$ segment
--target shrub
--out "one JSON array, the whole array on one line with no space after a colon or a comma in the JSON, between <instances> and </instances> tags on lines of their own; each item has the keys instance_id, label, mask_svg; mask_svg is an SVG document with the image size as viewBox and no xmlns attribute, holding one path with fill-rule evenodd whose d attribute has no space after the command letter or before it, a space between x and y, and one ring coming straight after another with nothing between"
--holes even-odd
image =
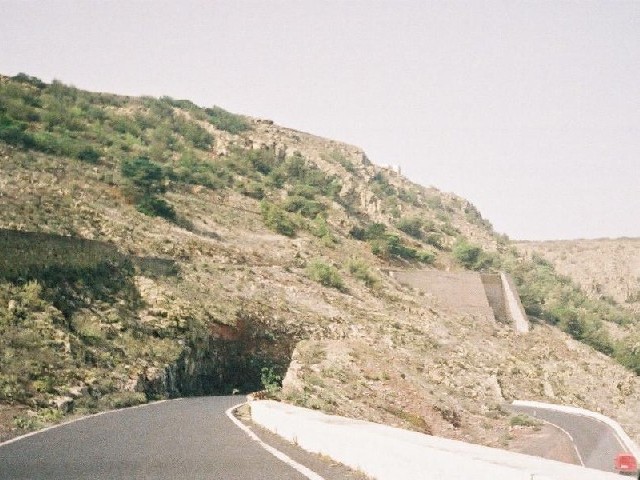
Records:
<instances>
[{"instance_id":1,"label":"shrub","mask_svg":"<svg viewBox=\"0 0 640 480\"><path fill-rule=\"evenodd\" d=\"M22 72L21 72L11 78L19 83L23 83L28 84L34 86L39 89L42 89L46 87L46 85L43 81L38 78L34 76L30 76Z\"/></svg>"},{"instance_id":2,"label":"shrub","mask_svg":"<svg viewBox=\"0 0 640 480\"><path fill-rule=\"evenodd\" d=\"M386 225L379 223L372 223L365 228L355 227L350 230L350 235L354 238L361 241L368 240L373 240L378 239L385 235L386 231Z\"/></svg>"},{"instance_id":3,"label":"shrub","mask_svg":"<svg viewBox=\"0 0 640 480\"><path fill-rule=\"evenodd\" d=\"M267 175L281 163L272 150L260 149L256 150L250 150L242 153L256 171L263 175Z\"/></svg>"},{"instance_id":4,"label":"shrub","mask_svg":"<svg viewBox=\"0 0 640 480\"><path fill-rule=\"evenodd\" d=\"M190 122L178 116L174 116L172 120L173 124L173 129L179 133L196 148L203 150L209 150L213 144L214 140L214 136L193 121Z\"/></svg>"},{"instance_id":5,"label":"shrub","mask_svg":"<svg viewBox=\"0 0 640 480\"><path fill-rule=\"evenodd\" d=\"M326 160L340 164L348 172L354 174L357 170L354 164L343 155L343 154L336 150L331 150L328 154L326 153L322 154L322 158L326 159Z\"/></svg>"},{"instance_id":6,"label":"shrub","mask_svg":"<svg viewBox=\"0 0 640 480\"><path fill-rule=\"evenodd\" d=\"M172 207L163 199L158 196L167 190L164 184L165 176L161 166L145 157L139 157L132 160L124 160L121 165L121 172L125 179L125 191L134 200L137 210L146 215L153 216L160 216L171 220L175 219L175 212Z\"/></svg>"},{"instance_id":7,"label":"shrub","mask_svg":"<svg viewBox=\"0 0 640 480\"><path fill-rule=\"evenodd\" d=\"M523 414L518 414L511 417L510 422L509 422L511 426L515 426L534 427L539 428L541 422L528 416Z\"/></svg>"},{"instance_id":8,"label":"shrub","mask_svg":"<svg viewBox=\"0 0 640 480\"><path fill-rule=\"evenodd\" d=\"M233 134L237 134L250 129L249 123L241 116L229 112L219 107L215 106L210 108L205 109L209 122L217 128Z\"/></svg>"},{"instance_id":9,"label":"shrub","mask_svg":"<svg viewBox=\"0 0 640 480\"><path fill-rule=\"evenodd\" d=\"M422 229L423 223L421 219L417 217L409 217L400 219L397 223L397 228L407 234L417 239L421 239L423 235Z\"/></svg>"},{"instance_id":10,"label":"shrub","mask_svg":"<svg viewBox=\"0 0 640 480\"><path fill-rule=\"evenodd\" d=\"M324 203L315 200L311 200L301 196L291 196L284 202L284 209L289 212L298 212L305 217L310 218L314 218L318 215L326 211L327 207Z\"/></svg>"},{"instance_id":11,"label":"shrub","mask_svg":"<svg viewBox=\"0 0 640 480\"><path fill-rule=\"evenodd\" d=\"M31 134L27 130L27 124L23 122L15 121L4 114L0 112L0 140L12 145L23 148L32 148L35 146L35 142Z\"/></svg>"},{"instance_id":12,"label":"shrub","mask_svg":"<svg viewBox=\"0 0 640 480\"><path fill-rule=\"evenodd\" d=\"M321 239L324 245L328 247L334 246L338 241L332 232L326 220L322 215L318 215L309 225L309 230L311 234Z\"/></svg>"},{"instance_id":13,"label":"shrub","mask_svg":"<svg viewBox=\"0 0 640 480\"><path fill-rule=\"evenodd\" d=\"M296 232L296 226L285 211L279 206L264 200L261 203L261 212L265 225L272 230L276 231L276 232L286 236L293 237Z\"/></svg>"},{"instance_id":14,"label":"shrub","mask_svg":"<svg viewBox=\"0 0 640 480\"><path fill-rule=\"evenodd\" d=\"M441 234L434 232L429 232L424 239L426 243L438 249L439 250L444 250L443 237Z\"/></svg>"},{"instance_id":15,"label":"shrub","mask_svg":"<svg viewBox=\"0 0 640 480\"><path fill-rule=\"evenodd\" d=\"M242 194L254 199L261 200L265 197L265 191L262 184L252 180L248 180L240 185L240 190Z\"/></svg>"},{"instance_id":16,"label":"shrub","mask_svg":"<svg viewBox=\"0 0 640 480\"><path fill-rule=\"evenodd\" d=\"M154 196L147 196L138 200L136 207L138 211L148 216L158 216L170 220L176 220L176 213L173 207L164 199Z\"/></svg>"},{"instance_id":17,"label":"shrub","mask_svg":"<svg viewBox=\"0 0 640 480\"><path fill-rule=\"evenodd\" d=\"M273 368L267 367L263 367L261 370L261 383L267 394L268 398L275 398L281 387L282 376L276 374Z\"/></svg>"},{"instance_id":18,"label":"shrub","mask_svg":"<svg viewBox=\"0 0 640 480\"><path fill-rule=\"evenodd\" d=\"M148 402L146 396L143 392L126 392L119 392L109 393L100 399L100 404L104 407L111 409L116 409L130 407Z\"/></svg>"},{"instance_id":19,"label":"shrub","mask_svg":"<svg viewBox=\"0 0 640 480\"><path fill-rule=\"evenodd\" d=\"M379 282L378 278L373 275L369 270L369 266L364 260L357 258L353 258L348 261L347 266L348 269L351 274L358 279L364 282L367 287L373 287Z\"/></svg>"},{"instance_id":20,"label":"shrub","mask_svg":"<svg viewBox=\"0 0 640 480\"><path fill-rule=\"evenodd\" d=\"M399 188L398 191L398 196L401 200L411 204L417 207L421 207L422 205L418 197L416 191L403 188Z\"/></svg>"},{"instance_id":21,"label":"shrub","mask_svg":"<svg viewBox=\"0 0 640 480\"><path fill-rule=\"evenodd\" d=\"M396 190L394 186L390 184L388 180L385 175L381 172L377 172L372 178L370 182L373 193L381 197L386 196L392 196L396 195Z\"/></svg>"},{"instance_id":22,"label":"shrub","mask_svg":"<svg viewBox=\"0 0 640 480\"><path fill-rule=\"evenodd\" d=\"M467 220L471 223L487 229L488 230L492 230L493 228L492 224L488 220L484 219L478 209L473 205L469 203L465 206L464 210Z\"/></svg>"},{"instance_id":23,"label":"shrub","mask_svg":"<svg viewBox=\"0 0 640 480\"><path fill-rule=\"evenodd\" d=\"M304 196L310 198L316 195L323 195L332 198L336 198L342 187L336 176L328 176L316 166L311 164L298 152L293 155L288 157L269 172L269 181L274 187L281 188L286 182L292 185L296 188L301 188L304 192Z\"/></svg>"},{"instance_id":24,"label":"shrub","mask_svg":"<svg viewBox=\"0 0 640 480\"><path fill-rule=\"evenodd\" d=\"M615 355L616 359L622 364L633 371L638 375L640 375L640 335L636 334L628 337L619 344L616 350Z\"/></svg>"},{"instance_id":25,"label":"shrub","mask_svg":"<svg viewBox=\"0 0 640 480\"><path fill-rule=\"evenodd\" d=\"M417 260L423 263L427 264L431 264L435 261L436 255L432 252L425 250L418 250L416 256Z\"/></svg>"},{"instance_id":26,"label":"shrub","mask_svg":"<svg viewBox=\"0 0 640 480\"><path fill-rule=\"evenodd\" d=\"M77 158L83 161L90 163L97 163L100 157L100 155L92 146L88 146L81 149L77 154Z\"/></svg>"},{"instance_id":27,"label":"shrub","mask_svg":"<svg viewBox=\"0 0 640 480\"><path fill-rule=\"evenodd\" d=\"M468 269L479 271L488 269L494 265L494 257L483 251L481 247L468 243L465 239L461 239L453 246L453 256L463 266Z\"/></svg>"},{"instance_id":28,"label":"shrub","mask_svg":"<svg viewBox=\"0 0 640 480\"><path fill-rule=\"evenodd\" d=\"M25 415L19 415L14 417L13 421L13 425L18 429L23 430L30 431L38 429L42 427L41 421L36 417L32 417Z\"/></svg>"},{"instance_id":29,"label":"shrub","mask_svg":"<svg viewBox=\"0 0 640 480\"><path fill-rule=\"evenodd\" d=\"M221 189L232 184L232 176L225 168L211 161L204 161L200 159L192 153L187 152L181 156L175 167L167 173L173 180L189 184L201 185L214 190Z\"/></svg>"},{"instance_id":30,"label":"shrub","mask_svg":"<svg viewBox=\"0 0 640 480\"><path fill-rule=\"evenodd\" d=\"M314 260L307 268L307 273L310 278L324 286L335 288L341 291L345 289L344 283L337 269L321 260Z\"/></svg>"}]
</instances>

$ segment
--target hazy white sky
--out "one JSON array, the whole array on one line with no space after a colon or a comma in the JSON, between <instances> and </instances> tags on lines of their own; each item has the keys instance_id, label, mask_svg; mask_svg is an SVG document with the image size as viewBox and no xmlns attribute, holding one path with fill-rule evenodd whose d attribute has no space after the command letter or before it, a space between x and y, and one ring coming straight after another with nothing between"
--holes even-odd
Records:
<instances>
[{"instance_id":1,"label":"hazy white sky","mask_svg":"<svg viewBox=\"0 0 640 480\"><path fill-rule=\"evenodd\" d=\"M133 95L164 95L190 99L202 106L218 105L234 112L269 118L282 125L359 145L376 164L400 164L404 174L417 183L455 192L473 202L498 231L517 239L544 239L640 236L640 1L417 1L324 1L318 0L196 1L0 0L0 73L11 75L22 72L50 81L55 78L83 89Z\"/></svg>"}]
</instances>

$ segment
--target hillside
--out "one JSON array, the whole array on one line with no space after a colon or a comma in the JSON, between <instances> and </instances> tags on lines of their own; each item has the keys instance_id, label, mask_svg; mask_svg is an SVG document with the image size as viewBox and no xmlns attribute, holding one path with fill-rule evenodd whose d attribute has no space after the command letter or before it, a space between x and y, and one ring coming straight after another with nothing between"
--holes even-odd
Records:
<instances>
[{"instance_id":1,"label":"hillside","mask_svg":"<svg viewBox=\"0 0 640 480\"><path fill-rule=\"evenodd\" d=\"M640 352L636 347L639 317L618 305L591 298L539 258L527 259L464 198L415 184L395 172L372 164L361 149L278 126L271 121L237 116L216 107L202 108L183 100L127 97L86 92L55 82L49 86L29 76L0 77L0 317L0 435L8 436L72 414L135 404L158 398L262 389L294 404L503 448L532 426L515 428L503 402L517 398L567 403L596 410L616 418L640 441L636 412L640 411ZM531 333L519 336L509 324L449 310L431 295L396 282L388 270L510 271L532 322ZM613 338L610 326L620 327Z\"/></svg>"},{"instance_id":2,"label":"hillside","mask_svg":"<svg viewBox=\"0 0 640 480\"><path fill-rule=\"evenodd\" d=\"M640 238L620 238L618 239L604 239L538 242L517 242L516 247L528 255L539 255L554 265L558 272L573 279L593 298L600 298L620 304L636 312L640 312Z\"/></svg>"}]
</instances>

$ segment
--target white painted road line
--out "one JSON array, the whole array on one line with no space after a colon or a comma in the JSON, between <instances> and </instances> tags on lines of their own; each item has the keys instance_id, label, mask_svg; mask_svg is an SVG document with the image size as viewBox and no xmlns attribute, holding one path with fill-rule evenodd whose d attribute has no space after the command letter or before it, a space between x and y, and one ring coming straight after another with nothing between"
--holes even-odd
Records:
<instances>
[{"instance_id":1,"label":"white painted road line","mask_svg":"<svg viewBox=\"0 0 640 480\"><path fill-rule=\"evenodd\" d=\"M241 422L233 415L233 411L247 403L245 402L233 406L226 411L226 414L237 427L241 429L254 440L263 448L283 462L287 464L310 480L325 480L325 479L308 468L296 462L285 454L261 440L252 430Z\"/></svg>"},{"instance_id":2,"label":"white painted road line","mask_svg":"<svg viewBox=\"0 0 640 480\"><path fill-rule=\"evenodd\" d=\"M599 421L609 426L613 430L618 441L623 448L636 456L636 458L640 458L640 448L629 436L623 429L619 423L612 419L600 413L590 411L582 408L532 401L514 400L511 405L544 409L589 417Z\"/></svg>"},{"instance_id":3,"label":"white painted road line","mask_svg":"<svg viewBox=\"0 0 640 480\"><path fill-rule=\"evenodd\" d=\"M169 400L158 400L129 407L125 407L111 410L107 410L88 415L83 416L45 427L10 439L0 443L0 447L6 445L16 442L29 437L43 433L47 431L96 417L111 414L127 410L127 411L139 408L144 408L166 402ZM177 401L181 399L176 399L172 401Z\"/></svg>"}]
</instances>

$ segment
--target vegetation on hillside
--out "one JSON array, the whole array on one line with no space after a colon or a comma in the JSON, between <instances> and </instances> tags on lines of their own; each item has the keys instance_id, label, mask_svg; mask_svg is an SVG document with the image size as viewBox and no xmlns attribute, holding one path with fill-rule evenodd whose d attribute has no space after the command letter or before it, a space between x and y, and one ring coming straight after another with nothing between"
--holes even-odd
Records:
<instances>
[{"instance_id":1,"label":"vegetation on hillside","mask_svg":"<svg viewBox=\"0 0 640 480\"><path fill-rule=\"evenodd\" d=\"M590 297L576 284L569 278L558 274L551 263L536 255L527 260L512 247L493 253L486 252L480 247L461 238L454 247L452 252L456 260L467 269L478 271L507 271L514 277L525 312L532 317L556 326L576 339L617 360L640 375L640 343L638 343L640 330L640 319L632 312L615 302ZM607 324L613 324L631 327L633 333L620 340L614 339L610 334Z\"/></svg>"}]
</instances>

